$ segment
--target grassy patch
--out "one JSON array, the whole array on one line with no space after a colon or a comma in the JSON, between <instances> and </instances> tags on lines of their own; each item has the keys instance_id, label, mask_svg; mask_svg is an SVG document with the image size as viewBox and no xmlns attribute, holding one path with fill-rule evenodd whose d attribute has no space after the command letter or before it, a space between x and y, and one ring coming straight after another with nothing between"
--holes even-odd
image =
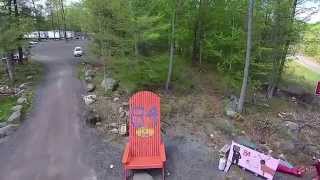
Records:
<instances>
[{"instance_id":1,"label":"grassy patch","mask_svg":"<svg viewBox=\"0 0 320 180\"><path fill-rule=\"evenodd\" d=\"M10 115L11 111L11 108L15 105L17 98L13 97L0 97L0 122L4 122Z\"/></svg>"},{"instance_id":2,"label":"grassy patch","mask_svg":"<svg viewBox=\"0 0 320 180\"><path fill-rule=\"evenodd\" d=\"M313 93L317 82L320 80L320 73L319 73L312 71L296 62L292 61L291 61L287 63L287 68L283 77L284 83L287 83L299 86L302 86L309 90L309 91Z\"/></svg>"},{"instance_id":3,"label":"grassy patch","mask_svg":"<svg viewBox=\"0 0 320 180\"><path fill-rule=\"evenodd\" d=\"M28 102L27 104L24 104L22 111L23 114L29 111L32 107L32 100L33 102L35 84L37 84L41 79L43 72L43 68L41 64L37 62L33 61L29 61L24 64L16 64L14 68L14 73L15 81L10 83L8 79L8 77L3 66L0 66L0 84L2 85L19 86L23 83L31 83L32 86L27 89L24 93L24 96L27 98ZM12 113L11 108L16 105L17 97L11 97L7 96L1 97L0 95L0 122L2 122L6 120L10 115ZM33 77L31 79L27 79L28 75Z\"/></svg>"}]
</instances>

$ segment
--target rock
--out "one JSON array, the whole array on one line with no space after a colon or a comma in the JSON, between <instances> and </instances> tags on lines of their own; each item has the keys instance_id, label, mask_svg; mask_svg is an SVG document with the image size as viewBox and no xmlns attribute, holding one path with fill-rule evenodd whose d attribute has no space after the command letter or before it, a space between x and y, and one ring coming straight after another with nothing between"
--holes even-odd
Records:
<instances>
[{"instance_id":1,"label":"rock","mask_svg":"<svg viewBox=\"0 0 320 180\"><path fill-rule=\"evenodd\" d=\"M20 97L17 101L18 104L22 104L27 103L27 98L23 97Z\"/></svg>"},{"instance_id":2,"label":"rock","mask_svg":"<svg viewBox=\"0 0 320 180\"><path fill-rule=\"evenodd\" d=\"M5 122L1 122L3 123L0 123L0 128L2 128L8 125L9 124Z\"/></svg>"},{"instance_id":3,"label":"rock","mask_svg":"<svg viewBox=\"0 0 320 180\"><path fill-rule=\"evenodd\" d=\"M129 103L127 102L123 102L122 105L124 107L128 107L129 105Z\"/></svg>"},{"instance_id":4,"label":"rock","mask_svg":"<svg viewBox=\"0 0 320 180\"><path fill-rule=\"evenodd\" d=\"M102 123L100 122L96 122L96 126L102 126Z\"/></svg>"},{"instance_id":5,"label":"rock","mask_svg":"<svg viewBox=\"0 0 320 180\"><path fill-rule=\"evenodd\" d=\"M121 124L119 134L124 136L125 135L127 134L127 125L125 124Z\"/></svg>"},{"instance_id":6,"label":"rock","mask_svg":"<svg viewBox=\"0 0 320 180\"><path fill-rule=\"evenodd\" d=\"M303 96L301 95L306 94L309 92L304 88L302 87L304 86L290 85L292 84L285 86L281 86L279 87L281 91L283 91L289 95L292 96Z\"/></svg>"},{"instance_id":7,"label":"rock","mask_svg":"<svg viewBox=\"0 0 320 180\"><path fill-rule=\"evenodd\" d=\"M107 78L101 82L101 86L106 90L104 91L115 91L117 89L118 85L119 85L117 81L111 78Z\"/></svg>"},{"instance_id":8,"label":"rock","mask_svg":"<svg viewBox=\"0 0 320 180\"><path fill-rule=\"evenodd\" d=\"M288 128L292 131L297 131L299 129L299 125L297 123L290 121L284 121L283 124L284 127Z\"/></svg>"},{"instance_id":9,"label":"rock","mask_svg":"<svg viewBox=\"0 0 320 180\"><path fill-rule=\"evenodd\" d=\"M86 82L91 82L93 79L94 78L90 76L86 76L85 79Z\"/></svg>"},{"instance_id":10,"label":"rock","mask_svg":"<svg viewBox=\"0 0 320 180\"><path fill-rule=\"evenodd\" d=\"M109 126L111 128L117 128L118 127L117 123L110 123Z\"/></svg>"},{"instance_id":11,"label":"rock","mask_svg":"<svg viewBox=\"0 0 320 180\"><path fill-rule=\"evenodd\" d=\"M27 75L27 80L32 80L33 78L33 76L29 75L28 77Z\"/></svg>"},{"instance_id":12,"label":"rock","mask_svg":"<svg viewBox=\"0 0 320 180\"><path fill-rule=\"evenodd\" d=\"M120 118L125 118L126 117L126 113L127 112L123 111L121 112L120 113Z\"/></svg>"},{"instance_id":13,"label":"rock","mask_svg":"<svg viewBox=\"0 0 320 180\"><path fill-rule=\"evenodd\" d=\"M142 173L135 173L133 177L133 180L153 180L153 177L149 174L145 172L140 172Z\"/></svg>"},{"instance_id":14,"label":"rock","mask_svg":"<svg viewBox=\"0 0 320 180\"><path fill-rule=\"evenodd\" d=\"M93 70L89 69L85 71L85 77L94 77L95 73Z\"/></svg>"},{"instance_id":15,"label":"rock","mask_svg":"<svg viewBox=\"0 0 320 180\"><path fill-rule=\"evenodd\" d=\"M87 92L93 92L95 89L95 85L92 83L88 83L86 89L87 87Z\"/></svg>"},{"instance_id":16,"label":"rock","mask_svg":"<svg viewBox=\"0 0 320 180\"><path fill-rule=\"evenodd\" d=\"M281 150L286 153L290 153L294 151L296 147L295 148L295 143L291 141L284 141L286 142L281 142L279 146L280 150Z\"/></svg>"},{"instance_id":17,"label":"rock","mask_svg":"<svg viewBox=\"0 0 320 180\"><path fill-rule=\"evenodd\" d=\"M10 109L13 111L21 111L23 107L22 105L17 105L13 107Z\"/></svg>"},{"instance_id":18,"label":"rock","mask_svg":"<svg viewBox=\"0 0 320 180\"><path fill-rule=\"evenodd\" d=\"M124 111L122 107L119 107L118 113L119 112L120 113Z\"/></svg>"},{"instance_id":19,"label":"rock","mask_svg":"<svg viewBox=\"0 0 320 180\"><path fill-rule=\"evenodd\" d=\"M118 134L118 132L119 132L117 128L112 128L114 129L110 130L110 133L114 134Z\"/></svg>"},{"instance_id":20,"label":"rock","mask_svg":"<svg viewBox=\"0 0 320 180\"><path fill-rule=\"evenodd\" d=\"M113 102L116 102L120 100L120 98L119 97L115 97L113 100Z\"/></svg>"},{"instance_id":21,"label":"rock","mask_svg":"<svg viewBox=\"0 0 320 180\"><path fill-rule=\"evenodd\" d=\"M30 83L24 83L20 85L19 88L22 89L26 89L27 87Z\"/></svg>"},{"instance_id":22,"label":"rock","mask_svg":"<svg viewBox=\"0 0 320 180\"><path fill-rule=\"evenodd\" d=\"M3 138L11 134L17 129L18 125L10 124L10 125L0 128L0 138Z\"/></svg>"},{"instance_id":23,"label":"rock","mask_svg":"<svg viewBox=\"0 0 320 180\"><path fill-rule=\"evenodd\" d=\"M83 99L84 100L86 105L90 105L95 102L96 102L96 95L86 95L88 96L84 96Z\"/></svg>"},{"instance_id":24,"label":"rock","mask_svg":"<svg viewBox=\"0 0 320 180\"><path fill-rule=\"evenodd\" d=\"M96 123L101 121L100 117L96 111L94 110L89 110L86 117L87 117L86 120L87 123L92 125L96 125Z\"/></svg>"},{"instance_id":25,"label":"rock","mask_svg":"<svg viewBox=\"0 0 320 180\"><path fill-rule=\"evenodd\" d=\"M20 122L21 118L21 112L19 111L15 111L15 112L11 114L12 115L8 118L7 122L12 123Z\"/></svg>"},{"instance_id":26,"label":"rock","mask_svg":"<svg viewBox=\"0 0 320 180\"><path fill-rule=\"evenodd\" d=\"M233 118L235 117L237 113L236 111L238 103L238 99L237 97L232 95L228 100L228 102L226 104L225 108L225 112L227 116Z\"/></svg>"},{"instance_id":27,"label":"rock","mask_svg":"<svg viewBox=\"0 0 320 180\"><path fill-rule=\"evenodd\" d=\"M237 112L229 109L230 110L226 110L226 115L231 118L234 118L236 116Z\"/></svg>"}]
</instances>

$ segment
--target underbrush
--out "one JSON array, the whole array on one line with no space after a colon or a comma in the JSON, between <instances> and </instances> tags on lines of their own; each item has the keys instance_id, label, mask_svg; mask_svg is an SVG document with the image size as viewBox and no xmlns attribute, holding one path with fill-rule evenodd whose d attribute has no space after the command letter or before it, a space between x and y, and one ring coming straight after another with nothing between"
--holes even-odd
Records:
<instances>
[{"instance_id":1,"label":"underbrush","mask_svg":"<svg viewBox=\"0 0 320 180\"><path fill-rule=\"evenodd\" d=\"M13 85L19 85L26 82L26 81L30 81L35 82L39 81L43 72L43 68L41 64L37 62L33 61L27 61L29 62L24 62L24 64L16 64L14 67L14 81ZM0 69L0 84L3 84L12 85L12 83L9 83L8 77L4 67L3 64L1 64ZM28 76L32 76L32 79L28 80L27 79Z\"/></svg>"}]
</instances>

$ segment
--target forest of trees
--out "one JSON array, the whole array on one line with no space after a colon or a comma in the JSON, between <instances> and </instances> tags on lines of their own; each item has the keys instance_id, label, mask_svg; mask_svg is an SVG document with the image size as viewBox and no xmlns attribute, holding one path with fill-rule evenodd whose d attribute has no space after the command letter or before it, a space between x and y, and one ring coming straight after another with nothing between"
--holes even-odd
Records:
<instances>
[{"instance_id":1,"label":"forest of trees","mask_svg":"<svg viewBox=\"0 0 320 180\"><path fill-rule=\"evenodd\" d=\"M30 1L33 6L25 6L24 2L17 5L16 0L0 0L0 53L11 53L23 45L22 34L32 30L52 29L81 31L88 32L92 38L91 48L95 54L103 60L110 56L143 57L159 54L168 54L168 75L165 82L160 82L166 85L166 89L170 89L171 77L175 70L175 58L182 57L196 67L200 67L206 64L214 64L217 70L224 74L226 80L231 87L240 90L243 81L250 89L258 89L265 86L266 97L271 98L280 82L287 58L292 52L293 47L302 40L310 42L308 46L304 48L307 53L311 55L319 56L319 46L318 39L319 25L308 26L302 21L296 19L297 14L304 11L302 4L309 0L191 0L85 0L66 6L64 0L48 0L45 6L35 4L34 0ZM311 32L302 38L302 32L307 27ZM245 61L249 62L246 68L248 73L244 73ZM248 75L247 79L243 80L244 75Z\"/></svg>"},{"instance_id":2,"label":"forest of trees","mask_svg":"<svg viewBox=\"0 0 320 180\"><path fill-rule=\"evenodd\" d=\"M230 84L235 88L239 88L242 82L247 38L248 6L249 0L175 0L155 0L151 1L141 0L85 0L82 9L86 11L89 24L87 30L92 33L97 52L102 55L109 54L144 56L148 55L156 49L157 53L170 51L170 63L175 56L182 56L191 61L196 66L206 63L216 64L217 69L225 74ZM250 87L260 87L267 84L267 98L272 97L281 77L287 57L291 52L291 47L298 42L304 23L295 19L299 5L306 1L292 0L256 0L254 4L253 17L252 47L251 66L249 76ZM170 81L171 68L169 68L169 77L166 84Z\"/></svg>"}]
</instances>

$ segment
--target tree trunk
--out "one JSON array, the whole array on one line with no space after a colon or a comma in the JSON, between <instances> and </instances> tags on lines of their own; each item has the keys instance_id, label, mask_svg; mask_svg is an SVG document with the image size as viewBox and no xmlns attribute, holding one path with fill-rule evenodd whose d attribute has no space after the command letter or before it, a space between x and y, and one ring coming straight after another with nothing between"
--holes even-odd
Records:
<instances>
[{"instance_id":1,"label":"tree trunk","mask_svg":"<svg viewBox=\"0 0 320 180\"><path fill-rule=\"evenodd\" d=\"M254 4L254 0L250 0L249 2L248 13L248 24L247 43L246 58L245 63L244 74L241 92L239 102L237 109L237 110L240 114L243 110L243 108L246 96L247 87L249 75L249 70L251 54L252 42L252 24L253 14Z\"/></svg>"},{"instance_id":2,"label":"tree trunk","mask_svg":"<svg viewBox=\"0 0 320 180\"><path fill-rule=\"evenodd\" d=\"M13 53L10 53L8 56L8 58L6 58L6 68L8 75L10 81L13 82L14 80L14 76L13 72L14 72L12 61L13 63Z\"/></svg>"},{"instance_id":3,"label":"tree trunk","mask_svg":"<svg viewBox=\"0 0 320 180\"><path fill-rule=\"evenodd\" d=\"M176 0L175 0L172 15L172 20L171 25L172 29L171 34L170 51L170 58L168 70L168 75L165 88L167 92L169 89L169 88L172 76L173 66L174 57L175 43L175 31L176 15L176 7L177 3Z\"/></svg>"},{"instance_id":4,"label":"tree trunk","mask_svg":"<svg viewBox=\"0 0 320 180\"><path fill-rule=\"evenodd\" d=\"M23 58L23 51L21 46L19 44L18 49L18 55L19 55L18 59L18 63L21 64L22 64ZM17 0L13 0L14 6L14 12L15 16L17 19L18 22L19 20L19 14L18 9ZM19 41L22 40L22 35L19 35L18 39Z\"/></svg>"},{"instance_id":5,"label":"tree trunk","mask_svg":"<svg viewBox=\"0 0 320 180\"><path fill-rule=\"evenodd\" d=\"M274 58L273 66L272 79L269 84L267 92L267 99L271 99L274 96L276 88L278 85L281 79L282 74L286 60L286 59L291 41L291 39L287 38L285 44L283 51L282 49L281 55L276 55L276 58ZM294 19L296 11L297 4L297 0L293 0L292 6L292 10L290 16L290 23L292 24L294 21ZM277 24L275 28L279 28L281 26ZM278 48L276 48L276 53L278 53ZM278 42L274 43L277 45L280 43ZM278 37L273 37L276 38Z\"/></svg>"},{"instance_id":6,"label":"tree trunk","mask_svg":"<svg viewBox=\"0 0 320 180\"><path fill-rule=\"evenodd\" d=\"M138 56L139 54L139 39L138 41L139 37L138 33L135 33L134 44L135 52L135 56Z\"/></svg>"},{"instance_id":7,"label":"tree trunk","mask_svg":"<svg viewBox=\"0 0 320 180\"><path fill-rule=\"evenodd\" d=\"M64 4L63 0L60 0L62 11L62 17L64 28L64 35L66 41L67 39L67 32L66 21L64 8Z\"/></svg>"}]
</instances>

